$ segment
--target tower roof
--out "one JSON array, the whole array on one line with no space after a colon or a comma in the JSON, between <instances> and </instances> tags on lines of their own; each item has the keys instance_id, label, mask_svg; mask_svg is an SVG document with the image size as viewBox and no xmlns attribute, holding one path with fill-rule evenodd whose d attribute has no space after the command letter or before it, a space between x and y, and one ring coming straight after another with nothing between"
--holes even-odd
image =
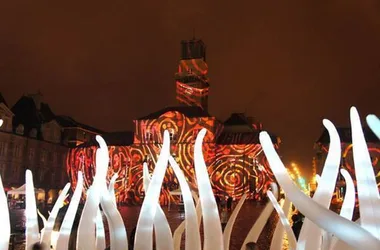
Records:
<instances>
[{"instance_id":1,"label":"tower roof","mask_svg":"<svg viewBox=\"0 0 380 250\"><path fill-rule=\"evenodd\" d=\"M5 99L2 95L0 91L0 103L3 103L8 107L7 103Z\"/></svg>"},{"instance_id":2,"label":"tower roof","mask_svg":"<svg viewBox=\"0 0 380 250\"><path fill-rule=\"evenodd\" d=\"M199 59L202 58L205 62L206 60L206 46L202 40L193 38L194 39L188 40L182 40L181 43L181 60L195 59Z\"/></svg>"}]
</instances>

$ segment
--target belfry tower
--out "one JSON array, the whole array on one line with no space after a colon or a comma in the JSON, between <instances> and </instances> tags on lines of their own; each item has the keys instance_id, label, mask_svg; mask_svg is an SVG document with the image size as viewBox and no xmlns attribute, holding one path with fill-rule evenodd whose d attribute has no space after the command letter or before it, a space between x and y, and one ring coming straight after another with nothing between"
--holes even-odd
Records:
<instances>
[{"instance_id":1,"label":"belfry tower","mask_svg":"<svg viewBox=\"0 0 380 250\"><path fill-rule=\"evenodd\" d=\"M190 106L197 106L207 111L208 107L208 99L209 85L207 76L208 68L206 61L206 47L202 40L194 39L190 40L185 40L181 42L181 58L179 64L178 71L175 75L176 83L176 98L180 104Z\"/></svg>"}]
</instances>

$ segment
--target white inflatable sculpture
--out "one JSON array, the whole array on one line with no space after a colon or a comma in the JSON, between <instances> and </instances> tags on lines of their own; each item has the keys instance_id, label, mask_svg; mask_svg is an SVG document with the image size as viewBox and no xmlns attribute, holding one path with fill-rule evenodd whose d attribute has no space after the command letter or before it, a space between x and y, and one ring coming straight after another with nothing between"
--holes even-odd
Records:
<instances>
[{"instance_id":1,"label":"white inflatable sculpture","mask_svg":"<svg viewBox=\"0 0 380 250\"><path fill-rule=\"evenodd\" d=\"M373 211L379 208L377 204L379 202L378 195L377 185L373 181L374 175L371 163L367 161L369 157L367 148L365 144L364 137L360 122L356 109L352 107L351 114L353 141L355 151L354 155L355 169L356 173L361 172L361 175L365 175L368 182L362 182L358 181L359 204L361 208L361 217L370 217L374 219L372 224L368 223L367 227L361 226L336 214L313 200L300 191L289 177L285 168L274 148L269 135L265 132L260 133L260 141L264 151L277 180L289 198L298 209L310 220L320 228L332 234L352 247L356 249L380 249L380 242L377 235L377 229L380 225L376 221L376 216ZM336 154L336 147L330 147L329 154ZM307 235L307 240L315 241L314 235ZM305 244L302 242L298 249L303 249ZM362 204L364 204L365 211L363 209ZM329 131L331 137L331 128ZM375 187L377 192L374 192ZM368 189L373 191L366 191Z\"/></svg>"},{"instance_id":2,"label":"white inflatable sculpture","mask_svg":"<svg viewBox=\"0 0 380 250\"><path fill-rule=\"evenodd\" d=\"M322 175L318 180L318 186L313 198L308 197L293 182L275 150L269 135L265 132L260 133L260 141L271 168L281 188L285 191L286 198L282 209L277 200L277 185L272 184L272 191L268 191L269 201L249 232L241 248L245 249L246 242L256 242L274 208L280 216L270 250L281 250L284 232L288 235L289 249L312 250L366 249L371 250L380 249L380 203L379 194L357 109L351 108L352 137L356 178L360 212L360 222L351 222L355 204L355 188L353 180L346 170L340 169L346 183L346 191L340 215L329 210L330 202L332 197L339 168L341 153L339 136L333 124L327 120L323 122L330 135L330 145L329 152ZM199 134L196 140L194 152L195 171L199 194L199 198L191 191L182 171L169 152L170 145L169 134L165 130L162 150L151 178L147 166L143 168L144 187L146 194L138 221L135 240L135 250L151 250L153 246L153 227L155 232L156 250L179 250L182 232L186 230L185 249L201 250L200 222L203 217L204 237L204 249L228 250L233 225L246 197L242 197L228 221L224 234L222 232L218 211L202 152L202 141L206 133L204 128ZM117 176L113 176L107 188L106 177L109 159L107 145L101 137L97 136L97 140L100 146L96 153L96 174L92 185L89 189L77 232L77 249L104 249L106 245L104 228L100 206L105 216L109 227L110 250L128 250L127 234L121 217L117 209L114 191L114 186ZM51 212L48 219L44 219L44 228L39 232L33 180L31 171L26 170L26 249L39 242L44 243L53 249L62 250L69 249L69 240L83 189L83 180L82 173L78 171L78 182L55 242L53 238L53 228L59 210L67 196L70 184L65 186ZM172 234L166 216L159 204L160 192L168 162L172 168L179 182L185 204L185 220ZM1 191L0 196L0 249L8 249L10 233L9 215L5 193ZM286 216L292 203L306 216L305 222L298 241L296 241ZM368 115L367 120L370 127L380 139L380 121L375 115ZM3 189L0 176L0 191ZM196 207L192 198L197 202Z\"/></svg>"}]
</instances>

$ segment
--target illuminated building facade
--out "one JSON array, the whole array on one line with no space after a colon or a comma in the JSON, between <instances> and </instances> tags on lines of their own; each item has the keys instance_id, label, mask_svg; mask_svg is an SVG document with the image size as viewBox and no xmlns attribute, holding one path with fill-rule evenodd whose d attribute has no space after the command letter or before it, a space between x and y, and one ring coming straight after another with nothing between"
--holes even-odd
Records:
<instances>
[{"instance_id":1,"label":"illuminated building facade","mask_svg":"<svg viewBox=\"0 0 380 250\"><path fill-rule=\"evenodd\" d=\"M337 128L341 140L342 150L341 167L345 169L349 172L353 179L355 184L356 182L354 167L351 128ZM374 171L377 181L379 187L380 185L380 165L379 161L380 155L380 142L376 136L368 127L364 127L363 130L366 141L371 158ZM329 147L329 138L328 131L324 130L322 134L316 143L315 147L317 151L316 157L314 159L314 163L317 169L316 173L320 175L324 165L327 155ZM338 177L337 188L337 194L340 198L344 192L345 183L343 178L340 173Z\"/></svg>"},{"instance_id":2,"label":"illuminated building facade","mask_svg":"<svg viewBox=\"0 0 380 250\"><path fill-rule=\"evenodd\" d=\"M175 74L177 99L180 106L165 108L141 118L134 120L135 132L125 132L104 134L103 137L109 146L110 162L108 178L112 177L114 173L118 173L115 189L118 201L123 202L132 198L138 201L143 197L143 182L142 175L143 163L147 162L151 173L153 170L162 145L163 132L168 129L171 139L171 152L183 171L191 186L196 189L193 154L195 138L200 130L205 127L208 131L203 143L203 152L215 193L238 198L245 193L258 197L262 195L274 179L259 143L259 133L262 129L262 125L258 122L242 113L234 113L223 123L208 113L208 101L209 85L207 76L206 49L202 40L182 41L182 54L177 73ZM67 171L73 187L76 183L78 171L83 171L86 189L91 185L95 169L95 155L97 143L93 140L71 150L67 159ZM172 198L169 193L179 187L173 171L169 166L164 182L160 203L165 203ZM273 142L277 147L279 143L278 138L273 136Z\"/></svg>"}]
</instances>

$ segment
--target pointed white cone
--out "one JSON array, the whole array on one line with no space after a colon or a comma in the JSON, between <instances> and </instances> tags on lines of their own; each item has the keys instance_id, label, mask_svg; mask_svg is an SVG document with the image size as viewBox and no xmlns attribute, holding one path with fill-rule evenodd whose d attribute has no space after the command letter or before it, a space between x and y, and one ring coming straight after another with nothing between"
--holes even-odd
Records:
<instances>
[{"instance_id":1,"label":"pointed white cone","mask_svg":"<svg viewBox=\"0 0 380 250\"><path fill-rule=\"evenodd\" d=\"M153 226L160 194L162 184L165 174L168 162L170 151L170 142L169 135L168 131L165 131L162 149L156 164L150 184L140 211L140 215L138 221L136 229L135 241L134 250L151 250L153 241L152 240Z\"/></svg>"},{"instance_id":2,"label":"pointed white cone","mask_svg":"<svg viewBox=\"0 0 380 250\"><path fill-rule=\"evenodd\" d=\"M70 188L70 183L67 183L56 201L47 221L42 234L41 235L41 242L45 243L48 246L52 245L51 244L51 237L56 218L61 207L62 207L67 194ZM56 242L54 242L55 246Z\"/></svg>"},{"instance_id":3,"label":"pointed white cone","mask_svg":"<svg viewBox=\"0 0 380 250\"><path fill-rule=\"evenodd\" d=\"M223 233L224 245L224 250L229 250L230 246L230 240L233 226L236 220L238 214L245 200L246 200L247 194L244 194L239 201L237 205L233 211L228 221Z\"/></svg>"},{"instance_id":4,"label":"pointed white cone","mask_svg":"<svg viewBox=\"0 0 380 250\"><path fill-rule=\"evenodd\" d=\"M33 244L38 243L40 239L37 214L36 201L34 188L32 172L30 170L26 170L26 192L25 190L26 198L26 207L25 211L26 215L26 249L30 249Z\"/></svg>"},{"instance_id":5,"label":"pointed white cone","mask_svg":"<svg viewBox=\"0 0 380 250\"><path fill-rule=\"evenodd\" d=\"M1 178L0 176L0 225L1 223L0 232L0 249L8 249L11 229L10 228L10 221L8 205L7 198L5 194Z\"/></svg>"},{"instance_id":6,"label":"pointed white cone","mask_svg":"<svg viewBox=\"0 0 380 250\"><path fill-rule=\"evenodd\" d=\"M203 219L204 233L204 249L211 249L220 250L224 249L223 244L223 235L217 206L213 192L210 184L209 177L203 155L202 148L203 139L207 131L206 129L202 129L199 133L196 140L194 148L194 155L195 171L198 185L199 195L201 203Z\"/></svg>"},{"instance_id":7,"label":"pointed white cone","mask_svg":"<svg viewBox=\"0 0 380 250\"><path fill-rule=\"evenodd\" d=\"M371 129L380 140L380 119L375 115L368 115L366 119L368 124Z\"/></svg>"},{"instance_id":8,"label":"pointed white cone","mask_svg":"<svg viewBox=\"0 0 380 250\"><path fill-rule=\"evenodd\" d=\"M329 134L330 142L329 151L325 162L322 174L318 182L318 186L313 197L313 200L324 207L328 209L335 189L336 180L338 175L340 165L341 155L341 148L339 135L334 125L328 120L324 118L323 123ZM313 250L319 250L322 242L322 229L317 226L313 223L307 218L305 218L299 237L298 242L298 249ZM311 234L314 237L310 237Z\"/></svg>"},{"instance_id":9,"label":"pointed white cone","mask_svg":"<svg viewBox=\"0 0 380 250\"><path fill-rule=\"evenodd\" d=\"M164 212L163 211L159 203L157 203L157 207L156 214L154 218L154 228L156 243L156 249L159 250L173 250L173 240L171 230L168 222ZM147 192L149 188L150 182L151 181L147 164L144 161L143 166L143 185L145 192Z\"/></svg>"},{"instance_id":10,"label":"pointed white cone","mask_svg":"<svg viewBox=\"0 0 380 250\"><path fill-rule=\"evenodd\" d=\"M284 238L285 229L280 219L277 223L273 236L270 247L270 250L278 250L282 249ZM285 198L285 201L284 199L280 200L282 201L282 209L285 215L288 216L291 208L292 204L289 199Z\"/></svg>"},{"instance_id":11,"label":"pointed white cone","mask_svg":"<svg viewBox=\"0 0 380 250\"><path fill-rule=\"evenodd\" d=\"M199 231L196 211L193 200L192 196L191 191L183 173L177 163L171 155L169 158L169 162L178 180L182 194L184 204L185 212L185 223L186 233L185 250L201 250L201 243Z\"/></svg>"},{"instance_id":12,"label":"pointed white cone","mask_svg":"<svg viewBox=\"0 0 380 250\"><path fill-rule=\"evenodd\" d=\"M270 216L273 211L274 208L270 201L268 201L263 211L262 211L260 215L251 228L246 237L241 248L241 250L245 250L245 245L249 242L257 242L258 239L264 227ZM273 193L277 199L278 194L278 190L277 185L276 185L272 183L271 186Z\"/></svg>"},{"instance_id":13,"label":"pointed white cone","mask_svg":"<svg viewBox=\"0 0 380 250\"><path fill-rule=\"evenodd\" d=\"M97 188L95 190L99 191L99 202L107 219L108 226L109 230L110 240L110 248L113 250L123 250L128 249L128 240L126 231L123 220L115 204L115 197L110 195L110 193L107 188L106 179L109 160L109 154L107 144L101 136L96 136L96 139L100 147L97 151L96 156L96 172L93 187ZM95 209L95 215L91 210L91 218L96 220L98 209L98 205L93 209Z\"/></svg>"},{"instance_id":14,"label":"pointed white cone","mask_svg":"<svg viewBox=\"0 0 380 250\"><path fill-rule=\"evenodd\" d=\"M116 206L117 206L116 201L115 191L114 186L116 181L118 177L118 174L117 173L113 175L111 179L109 184L108 191L112 200L115 205Z\"/></svg>"},{"instance_id":15,"label":"pointed white cone","mask_svg":"<svg viewBox=\"0 0 380 250\"><path fill-rule=\"evenodd\" d=\"M102 215L100 209L100 207L97 212L96 225L96 240L95 244L96 250L102 250L106 249L106 243L104 226L103 221Z\"/></svg>"},{"instance_id":16,"label":"pointed white cone","mask_svg":"<svg viewBox=\"0 0 380 250\"><path fill-rule=\"evenodd\" d=\"M186 221L184 220L176 229L174 232L173 237L174 250L180 250L181 241L182 235L185 229L185 225ZM192 192L193 199L195 200L196 206L196 212L198 224L198 228L200 228L200 225L202 216L202 212L199 198L197 197L196 193Z\"/></svg>"},{"instance_id":17,"label":"pointed white cone","mask_svg":"<svg viewBox=\"0 0 380 250\"><path fill-rule=\"evenodd\" d=\"M350 111L352 134L353 150L353 154L357 184L358 197L359 201L359 208L362 228L364 228L380 240L380 198L375 176L367 146L364 136L359 115L355 107L352 107Z\"/></svg>"},{"instance_id":18,"label":"pointed white cone","mask_svg":"<svg viewBox=\"0 0 380 250\"><path fill-rule=\"evenodd\" d=\"M74 222L81 196L83 187L83 178L81 170L80 172L79 170L78 175L77 184L73 195L69 204L69 206L67 210L60 229L57 241L56 250L64 250L68 249L69 240L72 228L72 226Z\"/></svg>"},{"instance_id":19,"label":"pointed white cone","mask_svg":"<svg viewBox=\"0 0 380 250\"><path fill-rule=\"evenodd\" d=\"M297 243L296 238L291 227L286 215L279 204L278 204L277 200L270 190L267 193L268 197L279 216L280 217L280 221L284 228L288 238L289 245L289 249L291 250L295 250L296 248Z\"/></svg>"},{"instance_id":20,"label":"pointed white cone","mask_svg":"<svg viewBox=\"0 0 380 250\"><path fill-rule=\"evenodd\" d=\"M301 212L303 214L321 228L333 234L350 245L359 249L369 249L373 250L380 249L380 242L367 231L356 224L338 215L315 202L309 197L304 194L293 182L291 178L289 177L286 169L277 153L267 132L260 132L260 141L271 168L277 180L289 198L293 203Z\"/></svg>"},{"instance_id":21,"label":"pointed white cone","mask_svg":"<svg viewBox=\"0 0 380 250\"><path fill-rule=\"evenodd\" d=\"M346 186L346 190L342 206L340 213L340 217L341 216L349 220L352 220L354 210L355 206L355 188L354 183L350 175L347 170L343 169L340 170L340 171L345 180ZM335 249L336 243L337 245L338 240L336 237L332 237L330 249Z\"/></svg>"}]
</instances>

